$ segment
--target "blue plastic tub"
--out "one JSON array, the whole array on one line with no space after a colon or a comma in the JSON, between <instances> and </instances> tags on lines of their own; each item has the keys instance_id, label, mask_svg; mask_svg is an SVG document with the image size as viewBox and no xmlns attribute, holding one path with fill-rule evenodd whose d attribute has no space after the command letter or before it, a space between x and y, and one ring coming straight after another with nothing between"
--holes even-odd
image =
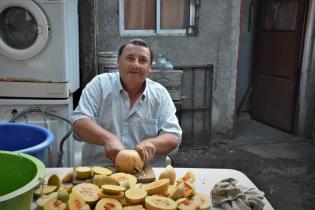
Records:
<instances>
[{"instance_id":1,"label":"blue plastic tub","mask_svg":"<svg viewBox=\"0 0 315 210\"><path fill-rule=\"evenodd\" d=\"M16 152L29 154L43 161L44 161L45 151L54 141L54 137L53 133L49 130L45 128L33 124L17 123L0 123L0 150L10 151L14 151Z\"/></svg>"}]
</instances>

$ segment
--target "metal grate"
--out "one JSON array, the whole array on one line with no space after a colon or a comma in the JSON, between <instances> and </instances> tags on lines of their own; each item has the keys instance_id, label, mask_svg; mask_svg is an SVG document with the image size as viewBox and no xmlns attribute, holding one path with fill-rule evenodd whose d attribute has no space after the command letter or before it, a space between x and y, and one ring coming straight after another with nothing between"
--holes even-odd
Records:
<instances>
[{"instance_id":1,"label":"metal grate","mask_svg":"<svg viewBox=\"0 0 315 210\"><path fill-rule=\"evenodd\" d=\"M183 132L182 142L181 147L185 147L187 146L192 147L209 146L211 141L211 128L212 106L212 85L213 65L205 65L203 66L178 66L174 68L176 69L183 70L182 93L182 99L181 103L177 105L178 112L177 113Z\"/></svg>"}]
</instances>

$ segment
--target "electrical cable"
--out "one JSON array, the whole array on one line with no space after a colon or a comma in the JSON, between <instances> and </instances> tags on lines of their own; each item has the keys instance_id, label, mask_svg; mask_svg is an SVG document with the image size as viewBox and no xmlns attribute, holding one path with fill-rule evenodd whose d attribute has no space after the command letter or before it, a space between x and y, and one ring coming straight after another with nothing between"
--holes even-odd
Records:
<instances>
[{"instance_id":1,"label":"electrical cable","mask_svg":"<svg viewBox=\"0 0 315 210\"><path fill-rule=\"evenodd\" d=\"M29 109L23 110L18 114L17 114L10 119L9 122L13 122L22 116L27 116L28 113L35 112L39 112L43 114L43 117L46 128L47 128L47 123L46 119L45 114L47 114L51 116L64 121L70 125L70 128L62 138L61 138L59 146L59 154L57 163L57 167L61 167L62 159L64 153L63 148L63 146L65 142L72 133L72 124L70 120L64 117L58 115L54 113L44 110L43 111L40 107L33 105L35 106L30 107ZM52 167L52 156L50 148L49 149L50 151L48 155L50 156L50 164Z\"/></svg>"},{"instance_id":2,"label":"electrical cable","mask_svg":"<svg viewBox=\"0 0 315 210\"><path fill-rule=\"evenodd\" d=\"M37 106L34 105L31 107L32 108L27 110L27 115L31 110L35 109L34 110L36 109L39 110L39 111L42 115L44 121L44 125L47 130L48 128L48 126L45 114L41 108ZM53 163L52 153L51 146L49 146L48 149L48 161L51 168L53 164L52 161Z\"/></svg>"},{"instance_id":3,"label":"electrical cable","mask_svg":"<svg viewBox=\"0 0 315 210\"><path fill-rule=\"evenodd\" d=\"M13 121L12 119L8 122L13 122L18 118L24 115L25 115L25 121L28 125L29 121L29 118L31 117L28 117L30 113L34 112L36 109L36 112L39 112L43 115L41 115L44 121L44 126L47 130L48 129L48 125L46 119L45 113L39 107L35 105L32 106L32 107L23 111L23 112L16 116L16 117ZM49 146L48 149L48 161L47 161L50 167L52 167L53 163L52 162L52 155L51 146Z\"/></svg>"}]
</instances>

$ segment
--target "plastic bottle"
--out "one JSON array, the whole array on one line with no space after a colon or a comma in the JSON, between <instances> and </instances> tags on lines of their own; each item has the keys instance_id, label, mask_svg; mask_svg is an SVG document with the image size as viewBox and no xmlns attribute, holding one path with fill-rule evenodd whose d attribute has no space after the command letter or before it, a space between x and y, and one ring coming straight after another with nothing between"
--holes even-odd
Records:
<instances>
[{"instance_id":1,"label":"plastic bottle","mask_svg":"<svg viewBox=\"0 0 315 210\"><path fill-rule=\"evenodd\" d=\"M163 70L172 70L173 68L173 66L169 59L166 58L164 54L159 53L156 60L155 58L152 63L152 69Z\"/></svg>"},{"instance_id":2,"label":"plastic bottle","mask_svg":"<svg viewBox=\"0 0 315 210\"><path fill-rule=\"evenodd\" d=\"M165 55L161 55L159 59L160 68L163 70L166 70L167 66L166 68L167 62L167 61L165 57L163 56Z\"/></svg>"},{"instance_id":3,"label":"plastic bottle","mask_svg":"<svg viewBox=\"0 0 315 210\"><path fill-rule=\"evenodd\" d=\"M166 62L164 68L166 70L173 70L173 66L171 62L169 61L171 60L166 59Z\"/></svg>"}]
</instances>

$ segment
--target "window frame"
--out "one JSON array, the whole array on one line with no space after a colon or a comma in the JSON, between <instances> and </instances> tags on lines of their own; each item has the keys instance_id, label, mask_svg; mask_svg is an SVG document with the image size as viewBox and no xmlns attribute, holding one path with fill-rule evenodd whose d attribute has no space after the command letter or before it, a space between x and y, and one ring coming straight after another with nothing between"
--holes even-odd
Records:
<instances>
[{"instance_id":1,"label":"window frame","mask_svg":"<svg viewBox=\"0 0 315 210\"><path fill-rule=\"evenodd\" d=\"M161 29L160 26L160 10L161 0L155 0L156 2L156 29L148 30L149 29L135 30L126 30L124 26L125 26L124 15L124 0L119 0L119 31L121 36L189 36L194 34L195 32L196 23L195 19L196 13L196 5L195 0L189 0L189 27L186 29Z\"/></svg>"}]
</instances>

